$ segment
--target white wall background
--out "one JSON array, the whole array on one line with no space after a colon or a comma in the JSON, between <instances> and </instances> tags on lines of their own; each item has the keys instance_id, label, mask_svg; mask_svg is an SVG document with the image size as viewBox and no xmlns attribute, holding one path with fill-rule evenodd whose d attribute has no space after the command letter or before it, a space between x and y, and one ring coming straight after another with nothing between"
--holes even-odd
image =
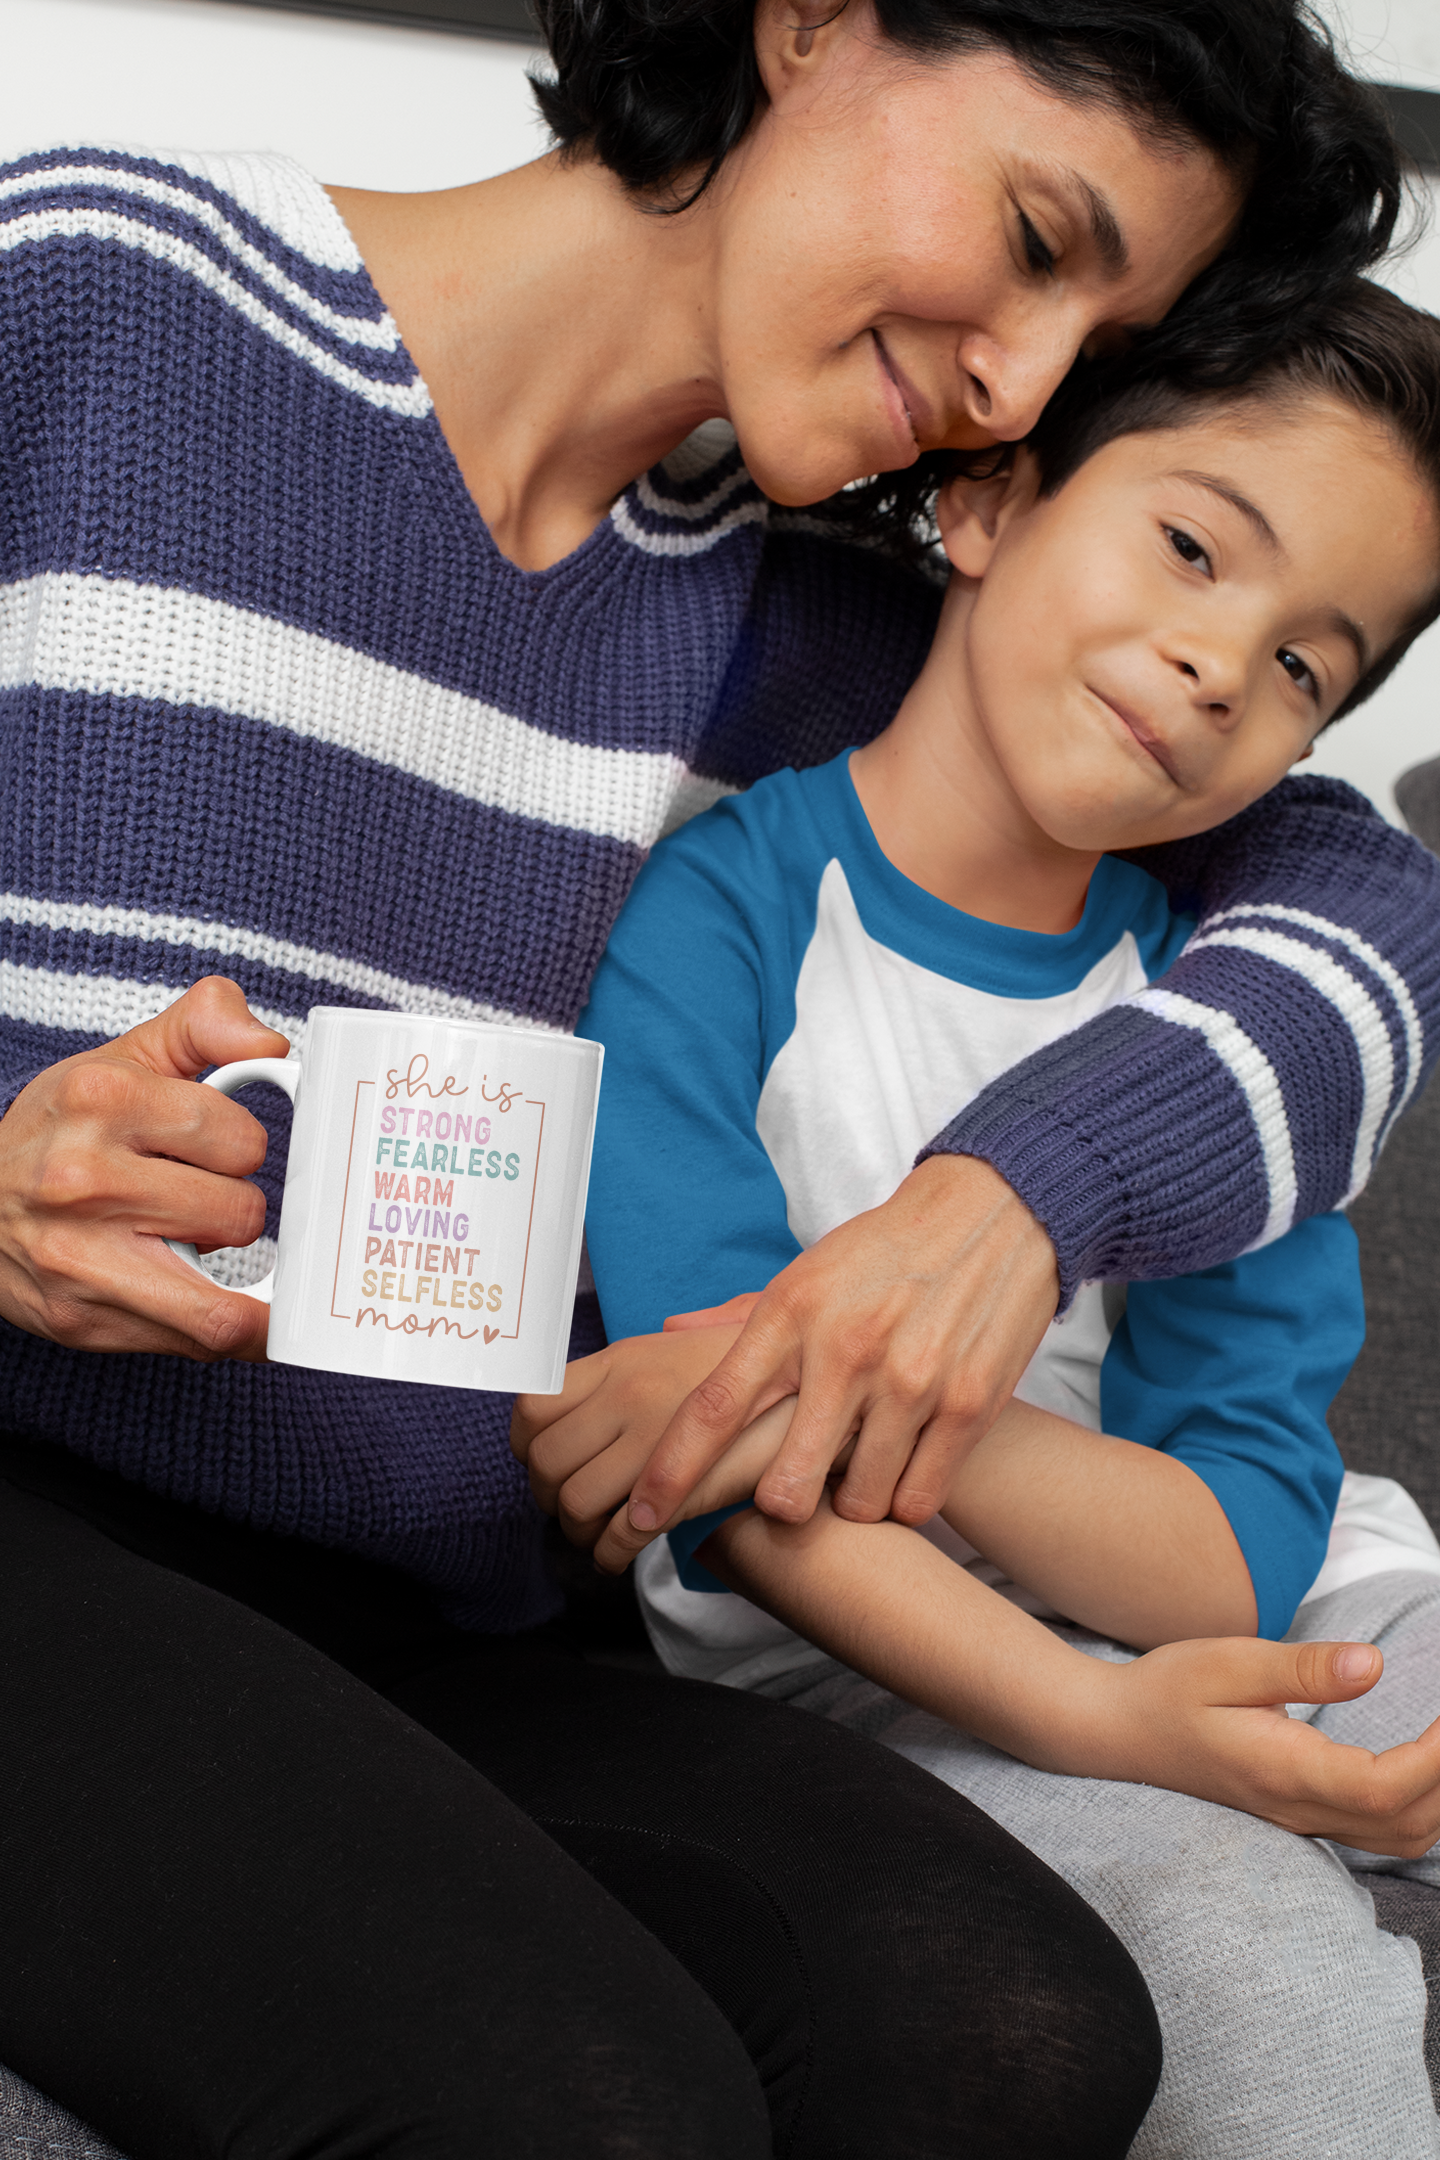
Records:
<instances>
[{"instance_id":1,"label":"white wall background","mask_svg":"<svg viewBox=\"0 0 1440 2160\"><path fill-rule=\"evenodd\" d=\"M544 144L524 76L533 51L521 44L292 14L226 0L0 0L0 157L46 142L111 140L201 148L269 147L290 152L327 181L383 188L439 188L503 171L536 154ZM1409 766L1440 752L1440 628L1439 624L1416 646L1378 698L1324 739L1309 769L1336 773L1364 789L1393 818L1392 781ZM1322 0L1322 9L1348 43L1359 71L1373 78L1440 90L1440 0ZM1440 313L1440 187L1429 191L1430 231L1390 272L1390 281L1407 297Z\"/></svg>"}]
</instances>

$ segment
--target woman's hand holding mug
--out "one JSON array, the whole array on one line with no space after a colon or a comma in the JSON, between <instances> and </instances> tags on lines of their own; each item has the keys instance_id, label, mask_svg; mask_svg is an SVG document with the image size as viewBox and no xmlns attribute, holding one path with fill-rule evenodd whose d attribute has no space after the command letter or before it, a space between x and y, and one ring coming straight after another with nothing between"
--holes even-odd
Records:
<instances>
[{"instance_id":1,"label":"woman's hand holding mug","mask_svg":"<svg viewBox=\"0 0 1440 2160\"><path fill-rule=\"evenodd\" d=\"M380 1011L317 1006L308 1016L303 1056L252 1017L236 984L211 977L130 1034L50 1068L24 1089L0 1125L0 1312L22 1327L72 1347L273 1360L369 1377L495 1390L556 1390L563 1382L602 1057L600 1046L535 1030ZM228 1096L256 1080L281 1086L295 1106L275 1274L246 1294L218 1287L199 1269L198 1251L251 1243L264 1227L264 1197L247 1180L266 1158L265 1128Z\"/></svg>"},{"instance_id":2,"label":"woman's hand holding mug","mask_svg":"<svg viewBox=\"0 0 1440 2160\"><path fill-rule=\"evenodd\" d=\"M194 985L164 1012L115 1040L48 1067L23 1089L0 1123L0 1313L14 1324L50 1340L86 1350L160 1352L203 1360L265 1358L268 1317L264 1304L214 1284L173 1256L163 1240L186 1240L204 1251L251 1242L264 1227L264 1196L248 1181L266 1157L266 1130L244 1107L193 1081L205 1067L241 1059L286 1057L288 1042L252 1016L237 985L212 976Z\"/></svg>"}]
</instances>

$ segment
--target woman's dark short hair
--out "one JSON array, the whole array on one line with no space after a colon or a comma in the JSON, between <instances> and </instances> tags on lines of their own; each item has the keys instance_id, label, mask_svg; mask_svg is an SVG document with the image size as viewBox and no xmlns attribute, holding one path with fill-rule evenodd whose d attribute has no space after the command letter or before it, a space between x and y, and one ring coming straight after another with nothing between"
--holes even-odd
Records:
<instances>
[{"instance_id":1,"label":"woman's dark short hair","mask_svg":"<svg viewBox=\"0 0 1440 2160\"><path fill-rule=\"evenodd\" d=\"M1300 0L871 0L879 27L899 48L924 60L984 50L1004 51L1047 91L1121 110L1160 139L1196 141L1212 150L1247 186L1246 210L1223 256L1197 279L1167 319L1167 337L1184 344L1199 323L1215 380L1242 380L1278 329L1319 293L1376 261L1389 245L1401 201L1401 168L1379 96L1342 69L1327 33ZM746 133L765 98L754 50L754 0L533 0L555 71L534 85L542 113L562 148L598 157L646 207L671 212L694 200ZM835 506L843 520L899 532L911 514L914 490L881 488Z\"/></svg>"}]
</instances>

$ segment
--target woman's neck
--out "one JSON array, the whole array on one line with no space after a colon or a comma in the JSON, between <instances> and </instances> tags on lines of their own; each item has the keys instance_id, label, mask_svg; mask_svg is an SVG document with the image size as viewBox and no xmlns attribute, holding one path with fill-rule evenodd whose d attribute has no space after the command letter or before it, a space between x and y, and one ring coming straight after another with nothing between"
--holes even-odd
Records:
<instances>
[{"instance_id":1,"label":"woman's neck","mask_svg":"<svg viewBox=\"0 0 1440 2160\"><path fill-rule=\"evenodd\" d=\"M547 568L580 545L631 481L724 407L712 362L709 317L717 223L712 197L675 218L638 211L611 174L592 162L566 163L553 154L496 179L434 194L400 195L336 188L330 192L434 399L437 418L475 500L500 550L527 570Z\"/></svg>"},{"instance_id":2,"label":"woman's neck","mask_svg":"<svg viewBox=\"0 0 1440 2160\"><path fill-rule=\"evenodd\" d=\"M1060 935L1078 924L1099 854L1069 848L1053 840L1032 820L1002 767L970 692L963 651L964 601L952 591L927 662L888 729L852 757L850 770L859 798L881 850L906 877L942 901L978 918L1022 929Z\"/></svg>"}]
</instances>

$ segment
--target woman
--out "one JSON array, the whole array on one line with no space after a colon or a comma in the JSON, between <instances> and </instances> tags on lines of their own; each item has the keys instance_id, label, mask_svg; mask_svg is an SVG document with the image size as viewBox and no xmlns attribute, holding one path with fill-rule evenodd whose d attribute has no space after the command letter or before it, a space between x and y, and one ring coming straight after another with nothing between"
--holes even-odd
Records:
<instances>
[{"instance_id":1,"label":"woman","mask_svg":"<svg viewBox=\"0 0 1440 2160\"><path fill-rule=\"evenodd\" d=\"M171 1266L158 1235L236 1247L261 1231L259 1125L189 1080L212 1061L279 1050L318 998L571 1024L629 878L666 818L785 761L821 757L877 725L925 647L934 593L899 566L784 511L929 450L1023 432L1081 344L1180 307L1229 323L1235 358L1385 245L1398 193L1384 127L1283 0L789 11L555 6L549 117L573 152L452 196L330 198L286 161L52 151L12 167L0 214L7 355L4 1118L0 1122L0 1303L9 1437L0 1456L8 1920L0 2057L131 2152L339 2153L784 2154L1123 2153L1154 2087L1154 2024L1128 1961L1083 1907L973 1809L850 1736L763 1704L583 1665L534 1633L554 1609L499 1399L348 1383L263 1364L264 1309ZM955 1152L915 1173L834 1295L790 1300L778 1364L855 1328L837 1409L866 1396L864 1505L883 1505L933 1408L959 1433L955 1312L977 1307L986 1341L961 1380L981 1421L1079 1267L1128 1238L1159 1266L1193 1266L1196 1218L1227 1252L1255 1237L1256 1128L1227 1070L1164 1026L1115 1056L1103 1030L1060 1068L1076 1146L1061 1159L1016 1091L944 1141L1002 1161L1057 1243L992 1170ZM1425 942L1425 874L1406 842L1321 790L1194 858L1192 885L1327 914L1397 982ZM1321 1000L1307 1039L1306 1206L1356 1154L1350 1023ZM896 1412L862 1346L917 1274L937 1283L930 1372ZM1157 1187L1130 1107L1137 1094L1209 1130L1224 1180L1201 1201ZM1217 944L1197 959L1234 988L1256 963ZM691 431L727 415L740 453ZM1330 872L1376 863L1359 897Z\"/></svg>"}]
</instances>

